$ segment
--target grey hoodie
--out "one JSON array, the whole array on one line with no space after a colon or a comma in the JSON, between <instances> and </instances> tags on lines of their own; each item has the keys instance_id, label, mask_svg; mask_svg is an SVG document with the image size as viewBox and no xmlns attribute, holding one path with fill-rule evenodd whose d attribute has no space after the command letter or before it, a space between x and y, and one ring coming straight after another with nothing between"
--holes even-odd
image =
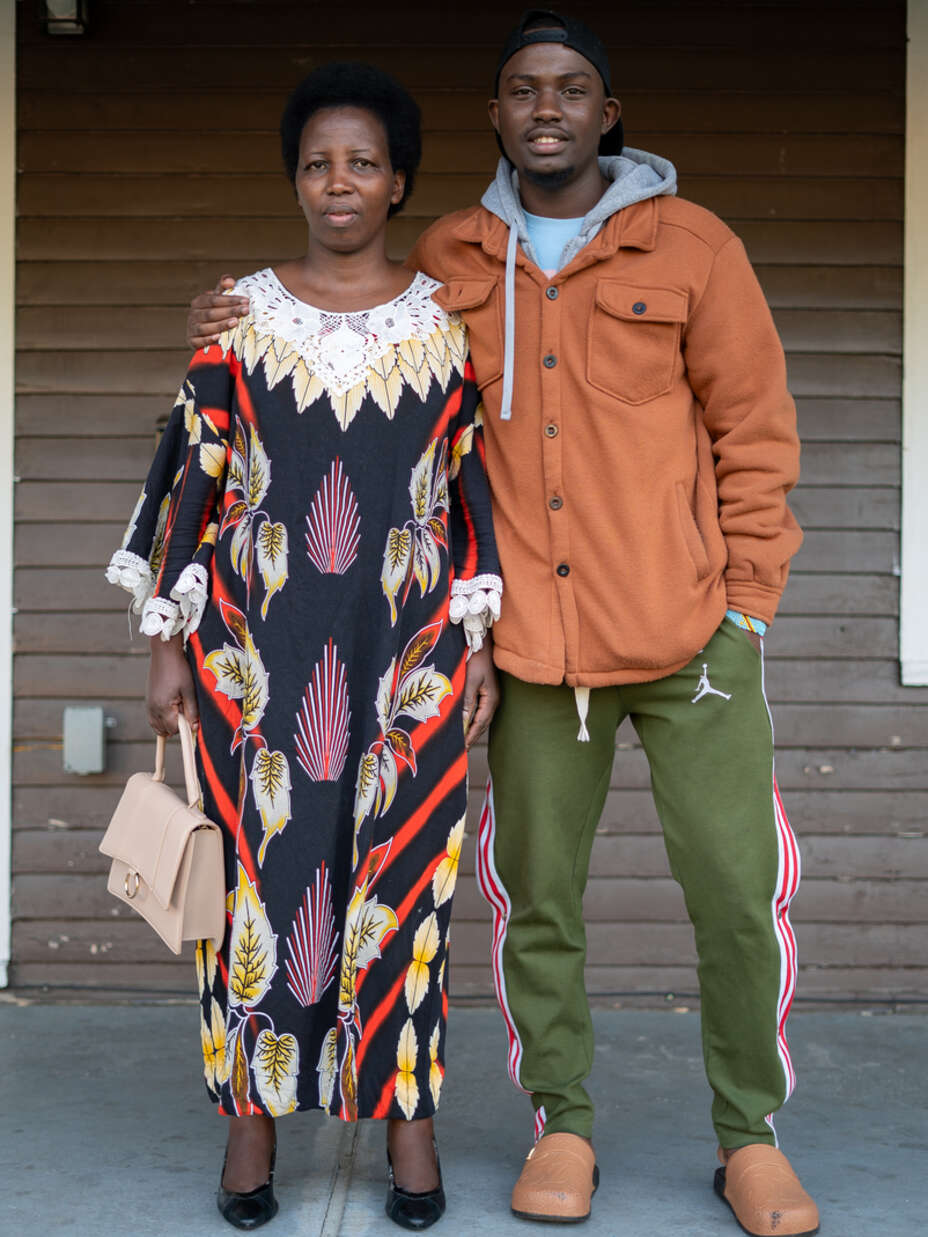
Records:
<instances>
[{"instance_id":1,"label":"grey hoodie","mask_svg":"<svg viewBox=\"0 0 928 1237\"><path fill-rule=\"evenodd\" d=\"M601 173L611 182L599 200L584 218L579 233L564 247L557 270L563 269L597 234L606 221L621 209L648 198L676 194L676 170L668 160L627 146L621 155L598 159ZM537 265L537 258L532 247L518 190L518 174L506 158L500 158L495 179L483 195L482 206L505 222L510 230L506 262L505 289L504 366L501 419L510 420L513 382L515 325L515 271L517 246L521 244L523 251Z\"/></svg>"}]
</instances>

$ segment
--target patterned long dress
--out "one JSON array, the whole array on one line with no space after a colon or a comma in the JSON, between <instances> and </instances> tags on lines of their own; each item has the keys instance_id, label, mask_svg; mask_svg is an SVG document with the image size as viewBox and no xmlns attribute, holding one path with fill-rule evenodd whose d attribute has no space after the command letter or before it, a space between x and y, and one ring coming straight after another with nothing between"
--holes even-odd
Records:
<instances>
[{"instance_id":1,"label":"patterned long dress","mask_svg":"<svg viewBox=\"0 0 928 1237\"><path fill-rule=\"evenodd\" d=\"M364 313L326 313L296 301L268 269L240 281L235 291L251 297L251 313L216 345L195 354L121 548L113 557L107 577L133 591L146 635L184 633L200 710L198 754L205 812L224 828L228 926L221 951L202 941L196 948L207 1087L224 1114L277 1114L318 1107L341 1117L428 1117L437 1105L443 1074L449 920L464 826L467 775L461 709L468 639L474 646L498 609L501 590L483 458L482 417L461 323L430 299L437 283L420 274L397 299Z\"/></svg>"}]
</instances>

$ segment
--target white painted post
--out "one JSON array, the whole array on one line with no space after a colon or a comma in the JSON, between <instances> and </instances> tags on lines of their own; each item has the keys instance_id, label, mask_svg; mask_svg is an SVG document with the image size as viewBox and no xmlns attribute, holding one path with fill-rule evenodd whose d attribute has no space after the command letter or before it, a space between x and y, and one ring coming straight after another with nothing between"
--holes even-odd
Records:
<instances>
[{"instance_id":1,"label":"white painted post","mask_svg":"<svg viewBox=\"0 0 928 1237\"><path fill-rule=\"evenodd\" d=\"M12 697L13 512L15 303L15 116L15 0L0 0L0 987L6 987L11 950L11 823Z\"/></svg>"},{"instance_id":2,"label":"white painted post","mask_svg":"<svg viewBox=\"0 0 928 1237\"><path fill-rule=\"evenodd\" d=\"M905 274L903 360L902 504L900 628L901 681L905 685L928 685L928 0L909 0L908 9L906 177L905 200Z\"/></svg>"}]
</instances>

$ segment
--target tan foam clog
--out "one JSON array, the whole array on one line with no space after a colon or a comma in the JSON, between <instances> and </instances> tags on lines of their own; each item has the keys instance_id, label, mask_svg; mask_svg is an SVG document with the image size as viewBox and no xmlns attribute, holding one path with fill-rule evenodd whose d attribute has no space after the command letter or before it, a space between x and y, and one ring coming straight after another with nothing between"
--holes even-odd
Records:
<instances>
[{"instance_id":1,"label":"tan foam clog","mask_svg":"<svg viewBox=\"0 0 928 1237\"><path fill-rule=\"evenodd\" d=\"M724 1166L716 1171L714 1185L716 1193L727 1202L743 1230L753 1237L811 1237L819 1231L819 1214L815 1203L804 1189L786 1157L777 1149L767 1144L751 1144L728 1152L719 1149L718 1156Z\"/></svg>"},{"instance_id":2,"label":"tan foam clog","mask_svg":"<svg viewBox=\"0 0 928 1237\"><path fill-rule=\"evenodd\" d=\"M552 1133L542 1137L529 1154L512 1194L511 1207L514 1214L525 1219L565 1223L581 1222L589 1217L591 1198L598 1185L599 1175L592 1146L583 1138L569 1133Z\"/></svg>"}]
</instances>

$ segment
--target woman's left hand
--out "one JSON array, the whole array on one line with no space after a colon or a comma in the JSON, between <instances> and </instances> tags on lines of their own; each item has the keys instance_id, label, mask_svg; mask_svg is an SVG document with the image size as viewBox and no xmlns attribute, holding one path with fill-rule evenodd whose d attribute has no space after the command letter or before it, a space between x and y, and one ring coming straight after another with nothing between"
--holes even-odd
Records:
<instances>
[{"instance_id":1,"label":"woman's left hand","mask_svg":"<svg viewBox=\"0 0 928 1237\"><path fill-rule=\"evenodd\" d=\"M463 703L465 735L465 745L468 750L486 730L498 706L500 695L498 682L492 656L491 638L489 634L485 637L483 647L478 651L471 653L467 663Z\"/></svg>"}]
</instances>

